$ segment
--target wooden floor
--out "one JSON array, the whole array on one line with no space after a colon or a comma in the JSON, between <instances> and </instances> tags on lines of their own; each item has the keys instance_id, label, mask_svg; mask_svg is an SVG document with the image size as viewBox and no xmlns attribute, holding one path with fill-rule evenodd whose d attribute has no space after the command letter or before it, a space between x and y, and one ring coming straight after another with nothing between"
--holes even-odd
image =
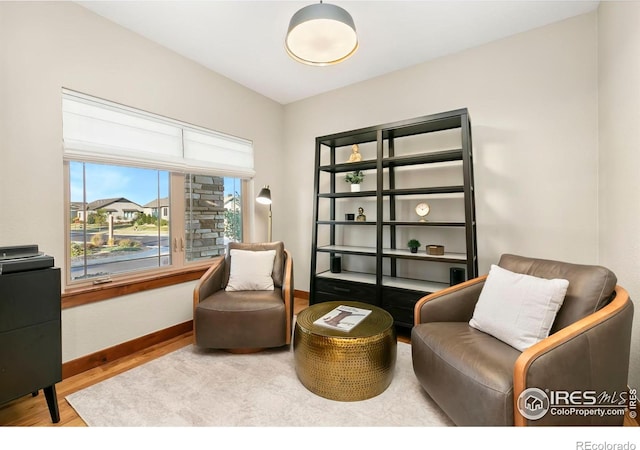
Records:
<instances>
[{"instance_id":1,"label":"wooden floor","mask_svg":"<svg viewBox=\"0 0 640 450\"><path fill-rule=\"evenodd\" d=\"M97 383L191 344L192 340L192 331L170 340L146 349L129 356L106 364L66 379L56 385L57 394L60 413L60 422L56 424L52 423L44 395L42 391L35 397L29 395L0 406L0 426L12 426L83 427L87 426L65 399L67 395ZM307 300L296 298L294 305L294 314L298 314L303 309L309 306Z\"/></svg>"},{"instance_id":2,"label":"wooden floor","mask_svg":"<svg viewBox=\"0 0 640 450\"><path fill-rule=\"evenodd\" d=\"M106 364L66 379L56 385L60 414L60 422L56 424L52 423L48 408L42 391L35 397L29 395L0 406L0 426L29 427L86 427L87 425L67 402L65 397L70 394L172 352L192 343L192 333L190 332L163 343L156 345L134 354ZM296 314L309 305L306 300L296 298L294 312ZM403 342L410 343L409 334L399 331L398 340ZM625 416L624 426L638 426L636 422Z\"/></svg>"}]
</instances>

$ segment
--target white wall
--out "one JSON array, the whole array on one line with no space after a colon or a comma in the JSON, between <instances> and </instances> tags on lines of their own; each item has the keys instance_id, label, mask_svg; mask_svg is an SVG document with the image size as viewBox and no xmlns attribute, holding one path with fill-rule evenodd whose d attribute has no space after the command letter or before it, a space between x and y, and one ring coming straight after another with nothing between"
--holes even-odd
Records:
<instances>
[{"instance_id":1,"label":"white wall","mask_svg":"<svg viewBox=\"0 0 640 450\"><path fill-rule=\"evenodd\" d=\"M283 170L278 161L282 146L283 112L282 106L98 16L71 2L0 2L0 162L0 245L39 244L41 250L55 257L56 265L64 268L64 222L67 218L63 203L64 190L62 148L61 88L65 87L208 128L254 140L256 173L255 186L271 183L275 203L280 203L285 188ZM62 317L63 361L67 361L191 319L193 282L146 292L64 310ZM256 230L252 240L266 240L266 209L255 208ZM274 238L282 236L276 230Z\"/></svg>"},{"instance_id":2,"label":"white wall","mask_svg":"<svg viewBox=\"0 0 640 450\"><path fill-rule=\"evenodd\" d=\"M306 263L296 265L296 289L308 290L312 224L314 144L316 136L405 119L465 107L471 115L475 164L479 271L484 274L503 252L585 263L596 263L598 259L597 231L598 209L597 13L593 13L574 18L292 104L285 106L286 168L292 188L288 192L286 204L295 210L286 223L285 234L295 260Z\"/></svg>"},{"instance_id":3,"label":"white wall","mask_svg":"<svg viewBox=\"0 0 640 450\"><path fill-rule=\"evenodd\" d=\"M640 164L640 81L640 2L607 2L600 3L598 12L599 20L599 134L600 168L599 178L600 218L599 242L601 263L614 271L618 277L618 283L627 289L635 305L635 314L631 354L630 387L640 388L640 307L637 302L640 298L640 185L638 179Z\"/></svg>"}]
</instances>

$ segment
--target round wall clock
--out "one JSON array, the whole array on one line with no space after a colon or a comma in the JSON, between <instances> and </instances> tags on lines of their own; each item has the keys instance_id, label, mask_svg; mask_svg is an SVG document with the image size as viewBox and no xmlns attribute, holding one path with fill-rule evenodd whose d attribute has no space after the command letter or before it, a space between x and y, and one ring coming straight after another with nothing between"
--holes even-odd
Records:
<instances>
[{"instance_id":1,"label":"round wall clock","mask_svg":"<svg viewBox=\"0 0 640 450\"><path fill-rule=\"evenodd\" d=\"M429 205L425 202L421 202L416 206L415 210L417 214L420 218L421 223L422 222L426 221L425 216L429 213L430 209Z\"/></svg>"}]
</instances>

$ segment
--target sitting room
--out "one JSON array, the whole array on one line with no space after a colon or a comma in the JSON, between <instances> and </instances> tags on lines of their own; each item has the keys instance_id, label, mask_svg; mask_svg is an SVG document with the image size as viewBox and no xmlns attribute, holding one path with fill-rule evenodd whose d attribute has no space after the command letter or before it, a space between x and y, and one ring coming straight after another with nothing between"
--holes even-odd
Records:
<instances>
[{"instance_id":1,"label":"sitting room","mask_svg":"<svg viewBox=\"0 0 640 450\"><path fill-rule=\"evenodd\" d=\"M0 432L26 438L36 428L74 438L73 429L127 428L163 446L163 432L151 437L149 429L198 429L195 435L177 434L183 442L204 438L208 427L219 427L232 439L240 426L267 433L287 428L332 427L346 443L398 442L390 428L403 427L418 440L424 431L469 446L486 437L500 449L502 433L535 428L539 440L514 435L525 448L561 436L575 448L594 448L603 443L638 445L636 389L640 386L639 273L640 190L634 176L640 164L640 1L409 1L279 2L269 1L72 2L0 1L0 382Z\"/></svg>"}]
</instances>

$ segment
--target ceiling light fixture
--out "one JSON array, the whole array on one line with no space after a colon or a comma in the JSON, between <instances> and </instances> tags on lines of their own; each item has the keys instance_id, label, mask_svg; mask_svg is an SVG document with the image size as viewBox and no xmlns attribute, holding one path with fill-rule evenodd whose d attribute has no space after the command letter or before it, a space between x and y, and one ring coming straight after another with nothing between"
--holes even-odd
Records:
<instances>
[{"instance_id":1,"label":"ceiling light fixture","mask_svg":"<svg viewBox=\"0 0 640 450\"><path fill-rule=\"evenodd\" d=\"M285 42L287 53L294 59L305 64L317 66L322 66L334 64L341 62L353 55L359 46L354 22L350 14L342 8L334 5L321 2L320 3L307 6L296 12L291 18Z\"/></svg>"}]
</instances>

